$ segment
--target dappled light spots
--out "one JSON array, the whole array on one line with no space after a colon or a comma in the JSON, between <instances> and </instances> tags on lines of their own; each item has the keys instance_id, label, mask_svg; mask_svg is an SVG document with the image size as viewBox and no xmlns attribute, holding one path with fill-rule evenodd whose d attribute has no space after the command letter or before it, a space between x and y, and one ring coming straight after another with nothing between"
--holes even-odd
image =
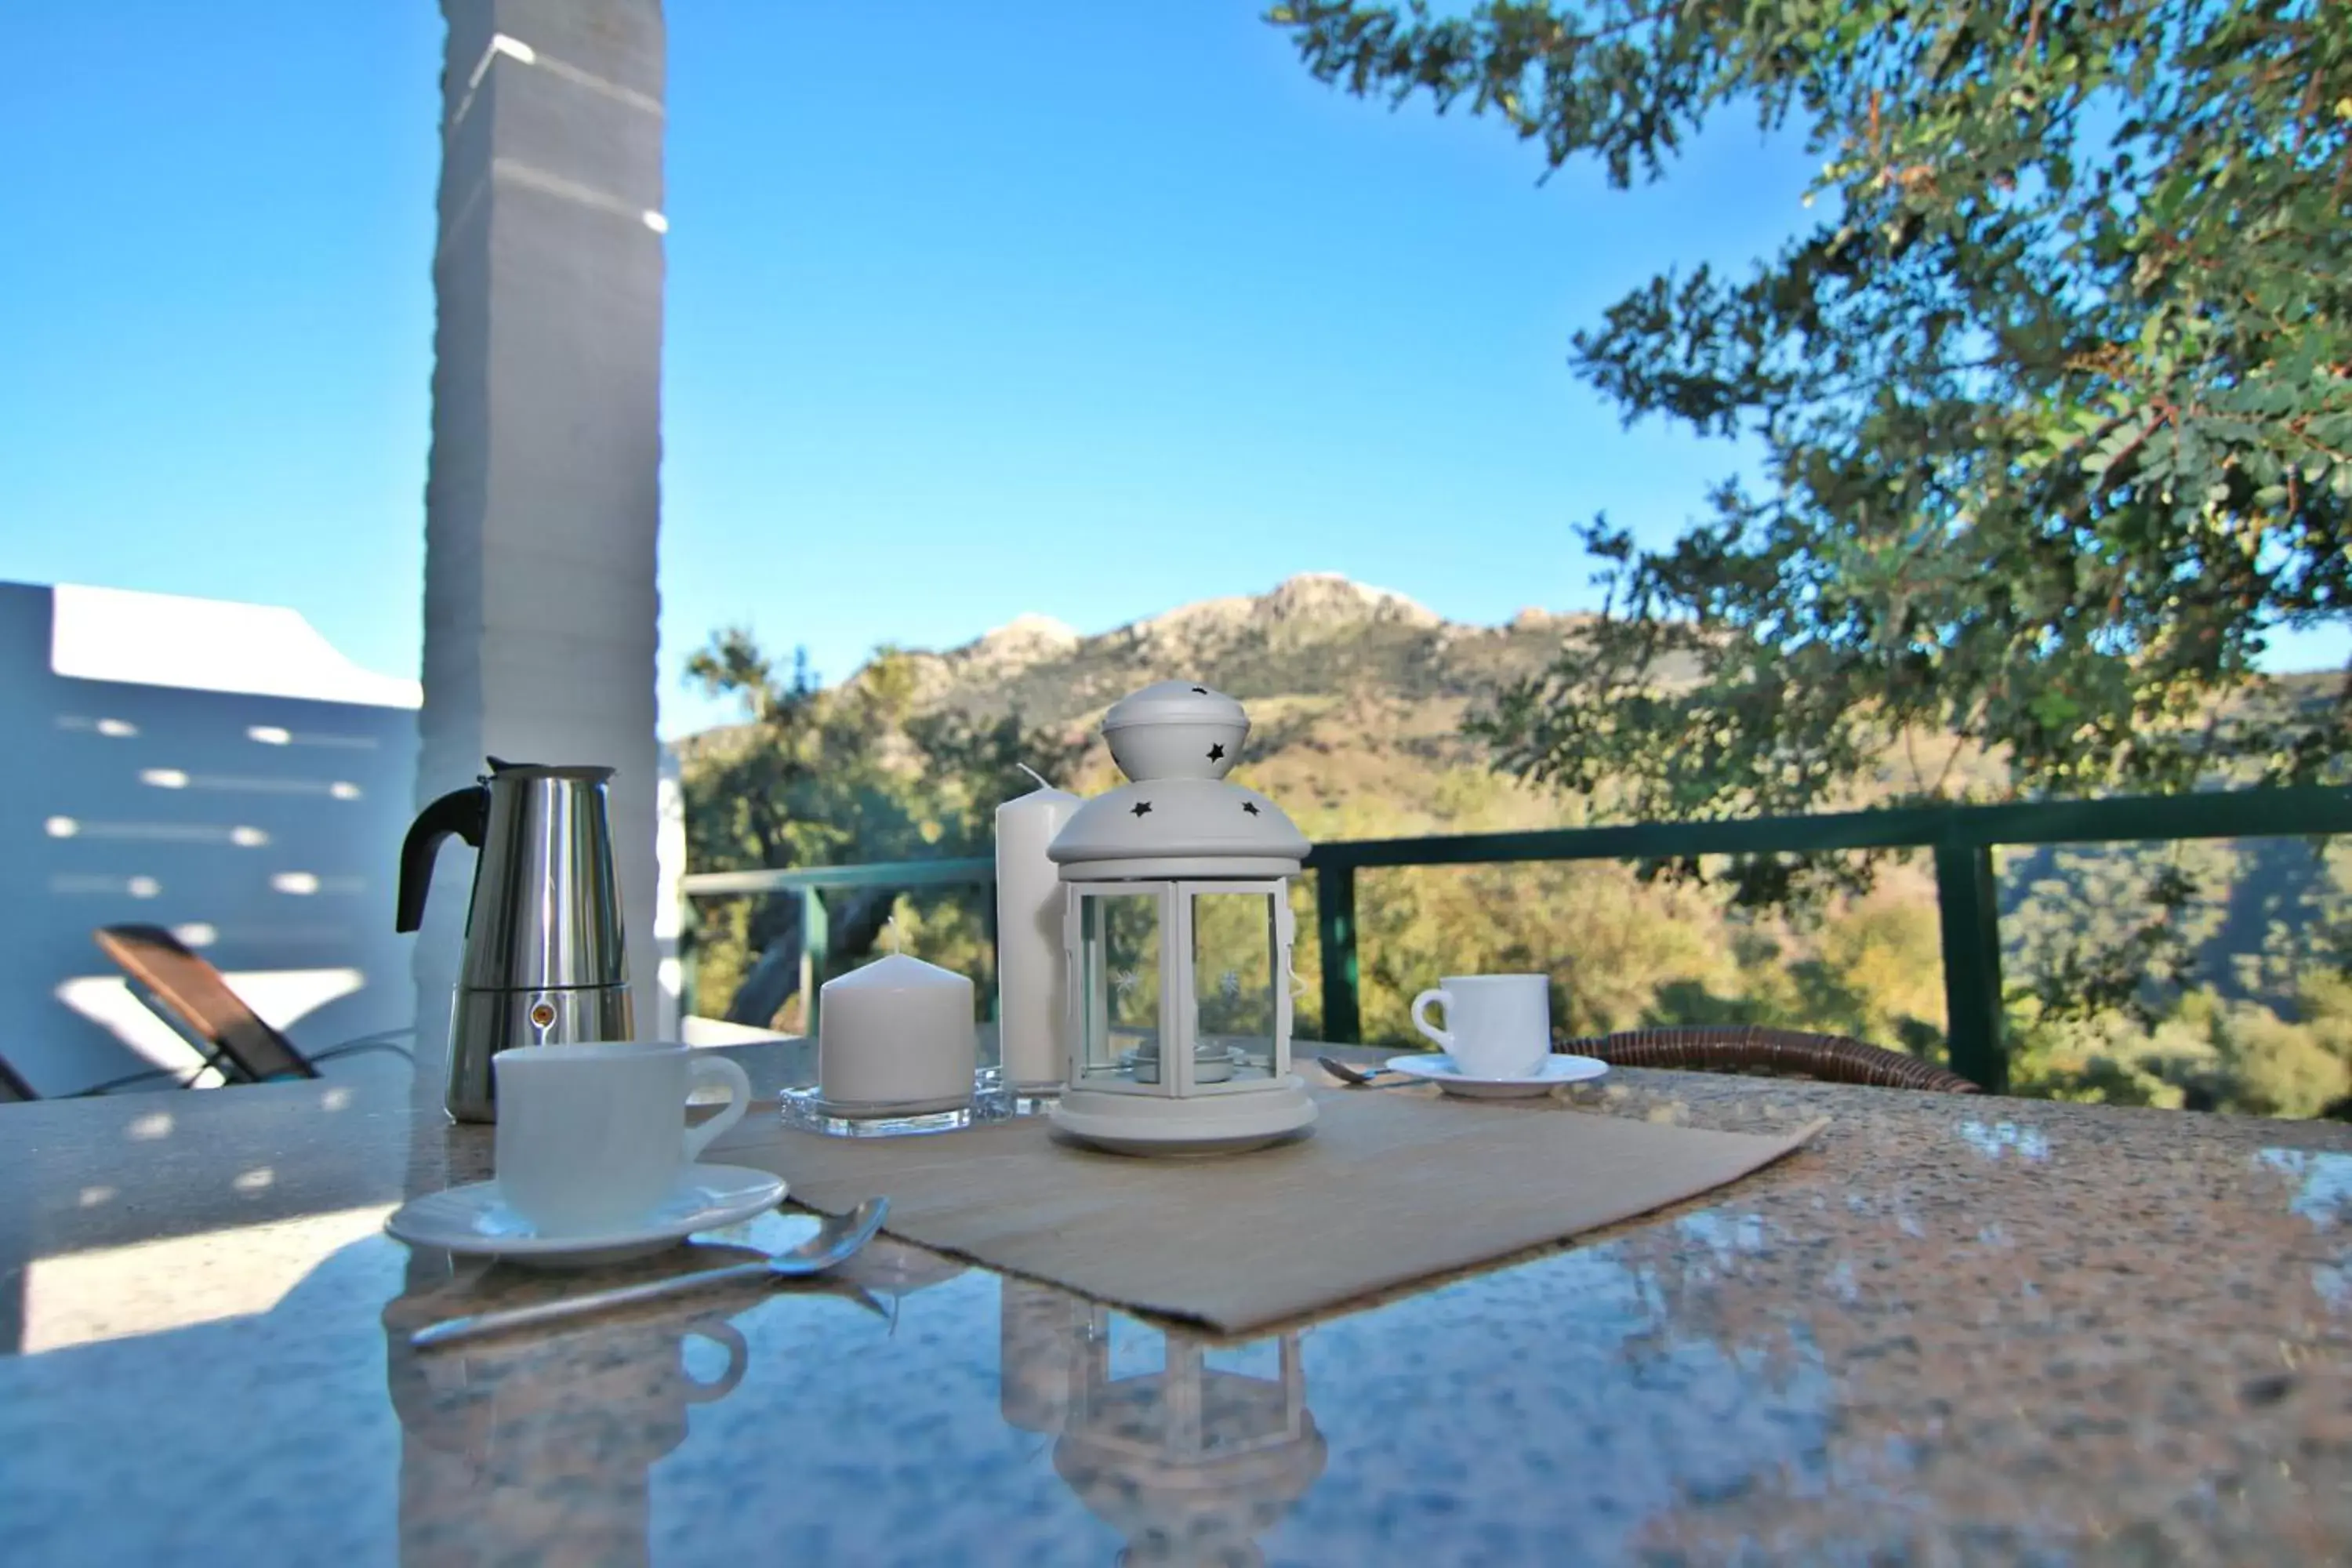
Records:
<instances>
[{"instance_id":1,"label":"dappled light spots","mask_svg":"<svg viewBox=\"0 0 2352 1568\"><path fill-rule=\"evenodd\" d=\"M364 879L348 876L321 876L307 869L273 874L269 883L274 891L283 894L306 897L319 894L349 895L363 892L367 885Z\"/></svg>"},{"instance_id":2,"label":"dappled light spots","mask_svg":"<svg viewBox=\"0 0 2352 1568\"><path fill-rule=\"evenodd\" d=\"M158 879L144 875L125 877L113 875L66 873L51 876L47 881L49 891L61 894L126 895L134 899L152 900L163 893L163 886Z\"/></svg>"},{"instance_id":3,"label":"dappled light spots","mask_svg":"<svg viewBox=\"0 0 2352 1568\"><path fill-rule=\"evenodd\" d=\"M267 833L257 828L194 822L104 821L60 816L48 818L44 827L50 837L173 844L231 844L251 847L268 841Z\"/></svg>"},{"instance_id":4,"label":"dappled light spots","mask_svg":"<svg viewBox=\"0 0 2352 1568\"><path fill-rule=\"evenodd\" d=\"M2023 1159L2038 1162L2048 1158L2050 1148L2046 1137L2037 1130L2004 1121L1993 1124L1974 1121L1961 1122L1958 1130L1962 1139L1986 1157L1997 1160L2012 1152Z\"/></svg>"},{"instance_id":5,"label":"dappled light spots","mask_svg":"<svg viewBox=\"0 0 2352 1568\"><path fill-rule=\"evenodd\" d=\"M2299 1184L2289 1211L2310 1221L2317 1228L2330 1228L2340 1220L2352 1216L2352 1153L2270 1148L2255 1156L2261 1164L2296 1180Z\"/></svg>"}]
</instances>

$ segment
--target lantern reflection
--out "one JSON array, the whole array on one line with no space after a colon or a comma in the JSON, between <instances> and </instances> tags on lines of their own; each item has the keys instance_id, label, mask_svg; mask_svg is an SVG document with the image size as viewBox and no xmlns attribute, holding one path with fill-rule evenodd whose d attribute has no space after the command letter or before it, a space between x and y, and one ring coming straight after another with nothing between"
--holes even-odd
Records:
<instances>
[{"instance_id":1,"label":"lantern reflection","mask_svg":"<svg viewBox=\"0 0 2352 1568\"><path fill-rule=\"evenodd\" d=\"M1085 1506L1126 1539L1119 1562L1130 1564L1248 1564L1264 1561L1255 1538L1275 1526L1321 1476L1328 1449L1306 1405L1300 1336L1297 1331L1227 1348L1182 1331L1139 1330L1161 1341L1162 1360L1155 1370L1121 1372L1113 1365L1110 1311L1064 1292L1007 1279L1003 1287L1002 1411L1008 1423L1033 1431L1059 1430L1053 1455L1055 1470ZM1276 1366L1270 1377L1213 1363L1244 1358L1271 1343Z\"/></svg>"}]
</instances>

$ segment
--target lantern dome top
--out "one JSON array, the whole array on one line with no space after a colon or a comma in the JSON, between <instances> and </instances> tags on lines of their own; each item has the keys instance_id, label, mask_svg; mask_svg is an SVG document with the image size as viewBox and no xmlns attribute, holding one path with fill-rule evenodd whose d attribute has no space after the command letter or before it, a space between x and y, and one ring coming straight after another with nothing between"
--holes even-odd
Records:
<instances>
[{"instance_id":1,"label":"lantern dome top","mask_svg":"<svg viewBox=\"0 0 2352 1568\"><path fill-rule=\"evenodd\" d=\"M1310 846L1282 809L1262 795L1227 780L1250 726L1245 713L1235 700L1197 683L1167 680L1145 687L1111 706L1102 726L1116 760L1132 782L1085 803L1055 837L1047 851L1065 881L1218 877L1263 878L1296 876Z\"/></svg>"},{"instance_id":2,"label":"lantern dome top","mask_svg":"<svg viewBox=\"0 0 2352 1568\"><path fill-rule=\"evenodd\" d=\"M1246 728L1248 721L1242 705L1231 697L1195 681L1168 680L1148 685L1118 700L1107 712L1101 725L1106 732L1133 726L1193 722L1234 723Z\"/></svg>"},{"instance_id":3,"label":"lantern dome top","mask_svg":"<svg viewBox=\"0 0 2352 1568\"><path fill-rule=\"evenodd\" d=\"M1201 683L1171 679L1144 687L1111 705L1100 725L1115 761L1129 778L1140 781L1171 778L1223 779L1238 762L1251 725L1240 702Z\"/></svg>"},{"instance_id":4,"label":"lantern dome top","mask_svg":"<svg viewBox=\"0 0 2352 1568\"><path fill-rule=\"evenodd\" d=\"M1297 875L1310 844L1276 804L1253 790L1219 779L1162 778L1133 782L1087 802L1055 837L1048 851L1064 881L1207 877L1271 878Z\"/></svg>"}]
</instances>

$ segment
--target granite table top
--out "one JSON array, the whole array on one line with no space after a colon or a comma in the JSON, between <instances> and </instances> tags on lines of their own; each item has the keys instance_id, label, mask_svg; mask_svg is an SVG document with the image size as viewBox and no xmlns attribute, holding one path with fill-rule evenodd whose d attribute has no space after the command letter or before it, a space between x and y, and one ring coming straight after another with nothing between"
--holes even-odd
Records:
<instances>
[{"instance_id":1,"label":"granite table top","mask_svg":"<svg viewBox=\"0 0 2352 1568\"><path fill-rule=\"evenodd\" d=\"M2352 1128L1631 1070L1576 1091L1581 1110L1761 1131L1832 1117L1812 1147L1727 1190L1605 1233L1234 1342L1160 1326L885 1239L838 1276L803 1289L743 1289L420 1355L404 1331L457 1310L563 1289L545 1277L406 1250L379 1229L402 1197L488 1173L488 1137L412 1107L406 1088L322 1082L0 1107L0 1559L32 1563L2312 1563L2352 1560ZM630 1268L649 1276L790 1242L812 1223L787 1212ZM751 1163L773 1122L755 1113L720 1148Z\"/></svg>"}]
</instances>

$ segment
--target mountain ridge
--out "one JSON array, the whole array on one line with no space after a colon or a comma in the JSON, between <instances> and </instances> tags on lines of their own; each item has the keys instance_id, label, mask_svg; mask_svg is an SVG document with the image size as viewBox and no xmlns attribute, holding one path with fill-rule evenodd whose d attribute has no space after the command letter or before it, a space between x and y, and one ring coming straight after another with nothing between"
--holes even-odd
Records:
<instances>
[{"instance_id":1,"label":"mountain ridge","mask_svg":"<svg viewBox=\"0 0 2352 1568\"><path fill-rule=\"evenodd\" d=\"M1500 626L1449 621L1405 595L1328 573L1305 573L1259 593L1199 600L1088 635L1054 617L1028 612L948 650L897 649L915 715L950 713L985 723L1017 713L1024 727L1089 737L1110 703L1156 680L1203 681L1245 703L1253 721L1242 776L1288 807L1311 837L1564 826L1582 818L1582 804L1494 773L1485 747L1462 736L1463 721L1509 685L1549 669L1594 614L1526 608ZM1117 782L1098 737L1074 777L1054 782L1087 791ZM2327 677L2276 677L2281 693L2309 700ZM742 731L724 725L687 739L689 752ZM1658 672L1669 683L1697 674L1680 660ZM1971 753L1969 773L1996 765ZM856 684L871 664L835 686Z\"/></svg>"},{"instance_id":2,"label":"mountain ridge","mask_svg":"<svg viewBox=\"0 0 2352 1568\"><path fill-rule=\"evenodd\" d=\"M1089 636L1049 617L1027 614L950 650L901 650L914 675L917 706L923 710L955 710L975 718L997 718L1017 710L1031 723L1060 724L1082 722L1138 685L1176 678L1206 681L1246 702L1341 697L1360 688L1412 699L1475 700L1549 664L1569 631L1591 616L1525 610L1499 627L1449 621L1406 595L1328 572L1290 576L1265 592L1198 600Z\"/></svg>"},{"instance_id":3,"label":"mountain ridge","mask_svg":"<svg viewBox=\"0 0 2352 1568\"><path fill-rule=\"evenodd\" d=\"M1095 729L1109 704L1146 683L1174 679L1208 683L1246 703L1252 721L1241 776L1282 802L1310 835L1425 831L1561 822L1560 799L1493 774L1483 747L1462 737L1463 720L1507 684L1547 668L1588 615L1525 608L1499 626L1450 621L1403 594L1325 572L1294 574L1263 592L1198 600L1097 633L1085 635L1055 617L1028 612L947 650L896 648L888 656L905 671L912 715L951 713L984 723L1017 713L1024 726L1093 740L1076 776L1054 782L1089 792L1118 781ZM747 733L742 724L708 729L680 742L688 756ZM868 674L871 662L831 687L845 689Z\"/></svg>"}]
</instances>

